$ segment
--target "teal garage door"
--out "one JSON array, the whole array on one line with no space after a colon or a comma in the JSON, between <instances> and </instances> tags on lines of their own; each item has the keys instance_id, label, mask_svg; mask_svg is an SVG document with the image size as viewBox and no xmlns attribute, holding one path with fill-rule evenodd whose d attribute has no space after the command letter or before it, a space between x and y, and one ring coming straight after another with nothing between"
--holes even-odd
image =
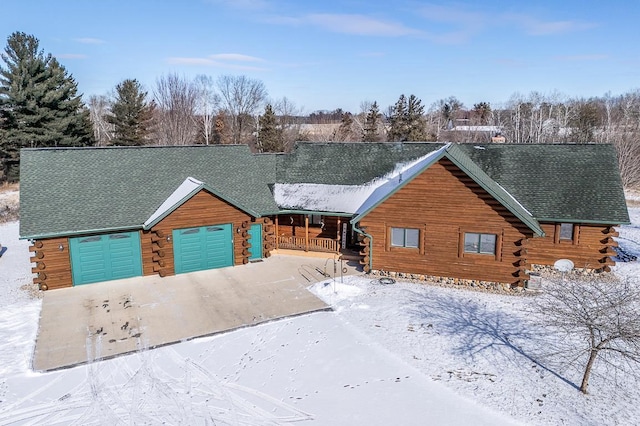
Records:
<instances>
[{"instance_id":1,"label":"teal garage door","mask_svg":"<svg viewBox=\"0 0 640 426\"><path fill-rule=\"evenodd\" d=\"M249 230L249 242L251 246L249 250L250 254L249 260L253 260L260 259L263 257L262 250L262 224L252 224Z\"/></svg>"},{"instance_id":2,"label":"teal garage door","mask_svg":"<svg viewBox=\"0 0 640 426\"><path fill-rule=\"evenodd\" d=\"M174 254L175 270L176 274L224 267L233 265L233 255L232 224L223 224L202 227L173 230Z\"/></svg>"},{"instance_id":3,"label":"teal garage door","mask_svg":"<svg viewBox=\"0 0 640 426\"><path fill-rule=\"evenodd\" d=\"M131 277L142 275L142 265L140 239L138 231L121 233L97 235L84 237L70 238L69 243L72 269L73 285L79 285Z\"/></svg>"}]
</instances>

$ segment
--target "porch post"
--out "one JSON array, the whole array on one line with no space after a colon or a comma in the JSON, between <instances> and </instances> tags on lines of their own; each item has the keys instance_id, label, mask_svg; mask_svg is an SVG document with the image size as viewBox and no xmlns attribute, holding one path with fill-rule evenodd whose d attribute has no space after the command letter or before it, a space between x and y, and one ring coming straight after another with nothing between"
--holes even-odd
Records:
<instances>
[{"instance_id":1,"label":"porch post","mask_svg":"<svg viewBox=\"0 0 640 426\"><path fill-rule=\"evenodd\" d=\"M309 251L309 227L308 229L309 221L309 216L305 214L305 251Z\"/></svg>"},{"instance_id":2,"label":"porch post","mask_svg":"<svg viewBox=\"0 0 640 426\"><path fill-rule=\"evenodd\" d=\"M278 249L279 245L279 228L278 215L276 215L275 218L275 248Z\"/></svg>"},{"instance_id":3,"label":"porch post","mask_svg":"<svg viewBox=\"0 0 640 426\"><path fill-rule=\"evenodd\" d=\"M342 218L338 217L337 222L337 234L336 239L337 243L336 250L337 253L340 253L341 247L341 219Z\"/></svg>"}]
</instances>

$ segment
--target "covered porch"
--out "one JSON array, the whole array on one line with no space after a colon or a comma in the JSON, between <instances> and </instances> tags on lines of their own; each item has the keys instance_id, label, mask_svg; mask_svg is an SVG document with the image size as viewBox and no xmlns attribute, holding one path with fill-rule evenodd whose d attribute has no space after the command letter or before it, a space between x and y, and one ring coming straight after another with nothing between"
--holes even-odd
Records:
<instances>
[{"instance_id":1,"label":"covered porch","mask_svg":"<svg viewBox=\"0 0 640 426\"><path fill-rule=\"evenodd\" d=\"M275 249L293 250L309 252L340 253L351 251L353 236L353 231L349 221L351 216L344 216L322 212L285 213L272 218L275 228L275 239L274 243Z\"/></svg>"}]
</instances>

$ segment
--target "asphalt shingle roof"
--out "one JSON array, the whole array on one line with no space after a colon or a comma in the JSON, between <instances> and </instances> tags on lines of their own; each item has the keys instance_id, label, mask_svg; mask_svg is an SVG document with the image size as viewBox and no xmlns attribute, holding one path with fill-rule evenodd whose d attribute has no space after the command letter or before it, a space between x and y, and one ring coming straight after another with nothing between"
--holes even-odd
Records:
<instances>
[{"instance_id":1,"label":"asphalt shingle roof","mask_svg":"<svg viewBox=\"0 0 640 426\"><path fill-rule=\"evenodd\" d=\"M297 144L290 155L278 157L277 174L278 183L311 183L341 185L360 185L391 172L398 163L405 163L423 156L442 147L443 143L416 143L412 142L396 143L364 143L360 142L338 143L331 142L327 143L303 142Z\"/></svg>"},{"instance_id":2,"label":"asphalt shingle roof","mask_svg":"<svg viewBox=\"0 0 640 426\"><path fill-rule=\"evenodd\" d=\"M460 144L459 148L488 175L502 186L512 195L540 221L548 220L555 221L628 224L629 218L620 177L615 148L607 144L486 144L482 145Z\"/></svg>"},{"instance_id":3,"label":"asphalt shingle roof","mask_svg":"<svg viewBox=\"0 0 640 426\"><path fill-rule=\"evenodd\" d=\"M188 176L203 182L220 196L244 210L261 215L277 213L278 209L270 189L274 183L314 183L330 185L363 185L394 170L398 163L407 163L440 148L444 143L299 143L291 154L252 154L246 145L230 145L174 147L27 149L21 151L21 237L31 238L132 228L139 228ZM466 165L471 169L475 165L516 199L535 219L582 222L625 223L629 221L614 148L609 145L525 145L503 144L471 145L462 144L455 147L474 163Z\"/></svg>"},{"instance_id":4,"label":"asphalt shingle roof","mask_svg":"<svg viewBox=\"0 0 640 426\"><path fill-rule=\"evenodd\" d=\"M247 146L238 145L230 146L211 146L115 148L27 149L21 151L21 214L20 233L22 237L46 236L114 229L139 228L173 191L189 176L204 182L219 194L239 207L262 214L275 213L278 209L262 175L275 176L275 157L253 155Z\"/></svg>"}]
</instances>

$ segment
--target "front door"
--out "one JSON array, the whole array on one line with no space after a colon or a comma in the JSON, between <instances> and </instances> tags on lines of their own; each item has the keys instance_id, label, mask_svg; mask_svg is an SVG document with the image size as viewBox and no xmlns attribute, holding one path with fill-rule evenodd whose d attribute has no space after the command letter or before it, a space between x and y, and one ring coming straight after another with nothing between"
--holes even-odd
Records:
<instances>
[{"instance_id":1,"label":"front door","mask_svg":"<svg viewBox=\"0 0 640 426\"><path fill-rule=\"evenodd\" d=\"M249 242L251 246L249 250L250 254L249 260L254 260L263 258L262 235L262 224L252 224L249 230Z\"/></svg>"}]
</instances>

